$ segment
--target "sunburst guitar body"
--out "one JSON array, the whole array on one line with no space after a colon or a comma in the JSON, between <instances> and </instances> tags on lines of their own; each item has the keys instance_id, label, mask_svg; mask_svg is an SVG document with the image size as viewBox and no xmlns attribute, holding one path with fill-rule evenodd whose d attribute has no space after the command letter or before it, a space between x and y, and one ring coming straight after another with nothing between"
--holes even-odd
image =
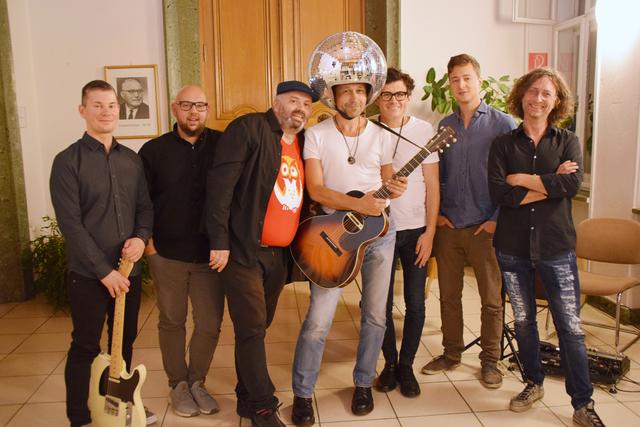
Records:
<instances>
[{"instance_id":1,"label":"sunburst guitar body","mask_svg":"<svg viewBox=\"0 0 640 427\"><path fill-rule=\"evenodd\" d=\"M312 217L301 222L290 248L294 260L309 280L318 285L327 288L343 287L355 279L361 267L366 247L376 239L386 234L388 227L388 218L385 212L378 216L368 216L355 211L346 211L338 210L331 214ZM421 148L416 155L394 175L406 177L432 153L439 150L441 151L455 141L455 131L449 127L442 127L438 133ZM372 195L378 198L388 198L391 192L384 185ZM356 197L363 197L363 192L353 191L346 194Z\"/></svg>"},{"instance_id":2,"label":"sunburst guitar body","mask_svg":"<svg viewBox=\"0 0 640 427\"><path fill-rule=\"evenodd\" d=\"M146 426L146 416L141 397L141 389L146 377L146 369L144 365L139 365L129 374L122 356L122 343L126 294L120 293L115 302L111 355L103 352L96 357L92 363L88 405L91 413L92 426L103 427L141 427ZM121 261L118 271L124 276L128 277L133 267L132 263L128 261Z\"/></svg>"}]
</instances>

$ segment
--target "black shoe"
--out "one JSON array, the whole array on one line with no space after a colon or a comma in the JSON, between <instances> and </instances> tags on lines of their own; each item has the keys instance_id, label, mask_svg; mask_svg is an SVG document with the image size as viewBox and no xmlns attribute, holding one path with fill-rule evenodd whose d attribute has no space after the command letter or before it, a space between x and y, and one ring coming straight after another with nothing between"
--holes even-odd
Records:
<instances>
[{"instance_id":1,"label":"black shoe","mask_svg":"<svg viewBox=\"0 0 640 427\"><path fill-rule=\"evenodd\" d=\"M313 406L313 402L312 398L306 398L294 396L293 404L292 413L291 417L293 422L296 426L312 426L315 422L314 411Z\"/></svg>"},{"instance_id":2,"label":"black shoe","mask_svg":"<svg viewBox=\"0 0 640 427\"><path fill-rule=\"evenodd\" d=\"M374 408L374 404L371 391L371 387L357 387L356 385L354 392L351 405L352 413L355 415L361 416L369 414Z\"/></svg>"},{"instance_id":3,"label":"black shoe","mask_svg":"<svg viewBox=\"0 0 640 427\"><path fill-rule=\"evenodd\" d=\"M414 374L413 369L411 365L401 364L399 366L397 379L400 384L400 390L402 394L406 397L414 397L419 396L421 392L420 387L418 383Z\"/></svg>"},{"instance_id":4,"label":"black shoe","mask_svg":"<svg viewBox=\"0 0 640 427\"><path fill-rule=\"evenodd\" d=\"M376 390L382 392L388 392L393 390L396 388L397 365L391 362L385 364L384 368L378 377L374 382Z\"/></svg>"},{"instance_id":5,"label":"black shoe","mask_svg":"<svg viewBox=\"0 0 640 427\"><path fill-rule=\"evenodd\" d=\"M252 427L286 427L286 425L280 420L279 415L278 408L265 408L255 412L251 415Z\"/></svg>"}]
</instances>

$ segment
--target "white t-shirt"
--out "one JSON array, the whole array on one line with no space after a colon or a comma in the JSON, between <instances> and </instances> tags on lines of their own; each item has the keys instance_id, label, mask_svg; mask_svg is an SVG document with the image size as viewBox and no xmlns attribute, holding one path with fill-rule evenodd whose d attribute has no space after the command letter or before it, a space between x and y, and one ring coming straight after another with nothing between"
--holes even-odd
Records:
<instances>
[{"instance_id":1,"label":"white t-shirt","mask_svg":"<svg viewBox=\"0 0 640 427\"><path fill-rule=\"evenodd\" d=\"M422 167L417 167L408 177L408 188L399 198L391 199L391 215L398 231L420 228L426 226L426 208L425 203L426 187ZM402 127L401 135L421 146L425 146L435 133L431 124L415 117L409 117L409 121ZM392 162L394 171L398 171L419 152L419 149L408 142L392 135L393 145L395 154ZM435 163L439 161L437 151L428 156L421 164ZM400 133L400 127L392 129Z\"/></svg>"},{"instance_id":2,"label":"white t-shirt","mask_svg":"<svg viewBox=\"0 0 640 427\"><path fill-rule=\"evenodd\" d=\"M357 139L357 150L356 147L356 137L346 137L347 144L335 125L333 120L328 119L306 130L303 159L317 159L321 161L323 172L323 183L325 187L343 193L355 190L366 192L379 189L382 185L380 170L381 166L392 163L393 149L393 143L390 134L378 126L367 121L366 126ZM349 151L348 145L355 160L354 164L348 164ZM328 213L334 209L324 208Z\"/></svg>"}]
</instances>

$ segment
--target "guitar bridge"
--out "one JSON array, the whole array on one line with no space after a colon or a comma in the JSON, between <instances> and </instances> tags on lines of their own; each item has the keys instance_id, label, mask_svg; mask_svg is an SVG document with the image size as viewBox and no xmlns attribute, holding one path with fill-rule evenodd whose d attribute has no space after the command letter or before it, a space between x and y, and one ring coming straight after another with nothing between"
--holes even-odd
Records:
<instances>
[{"instance_id":1,"label":"guitar bridge","mask_svg":"<svg viewBox=\"0 0 640 427\"><path fill-rule=\"evenodd\" d=\"M118 416L119 408L119 400L109 395L105 396L105 405L104 409L105 413L116 417Z\"/></svg>"},{"instance_id":2,"label":"guitar bridge","mask_svg":"<svg viewBox=\"0 0 640 427\"><path fill-rule=\"evenodd\" d=\"M323 239L338 257L342 255L343 254L339 247L336 245L326 233L326 232L322 231L320 234Z\"/></svg>"}]
</instances>

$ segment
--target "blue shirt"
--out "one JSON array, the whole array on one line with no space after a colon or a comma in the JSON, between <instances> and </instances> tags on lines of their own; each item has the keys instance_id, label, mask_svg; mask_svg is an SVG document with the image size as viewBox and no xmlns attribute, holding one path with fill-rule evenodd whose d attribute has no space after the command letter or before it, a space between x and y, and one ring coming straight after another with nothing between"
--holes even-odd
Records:
<instances>
[{"instance_id":1,"label":"blue shirt","mask_svg":"<svg viewBox=\"0 0 640 427\"><path fill-rule=\"evenodd\" d=\"M457 142L446 149L440 157L440 180L441 190L440 213L448 218L456 228L462 228L482 223L490 219L495 220L498 214L497 207L491 200L488 187L488 174L487 170L489 151L494 138L510 131L516 127L515 123L512 117L489 106L482 100L466 130L459 110L441 120L440 126L451 126L456 132Z\"/></svg>"}]
</instances>

